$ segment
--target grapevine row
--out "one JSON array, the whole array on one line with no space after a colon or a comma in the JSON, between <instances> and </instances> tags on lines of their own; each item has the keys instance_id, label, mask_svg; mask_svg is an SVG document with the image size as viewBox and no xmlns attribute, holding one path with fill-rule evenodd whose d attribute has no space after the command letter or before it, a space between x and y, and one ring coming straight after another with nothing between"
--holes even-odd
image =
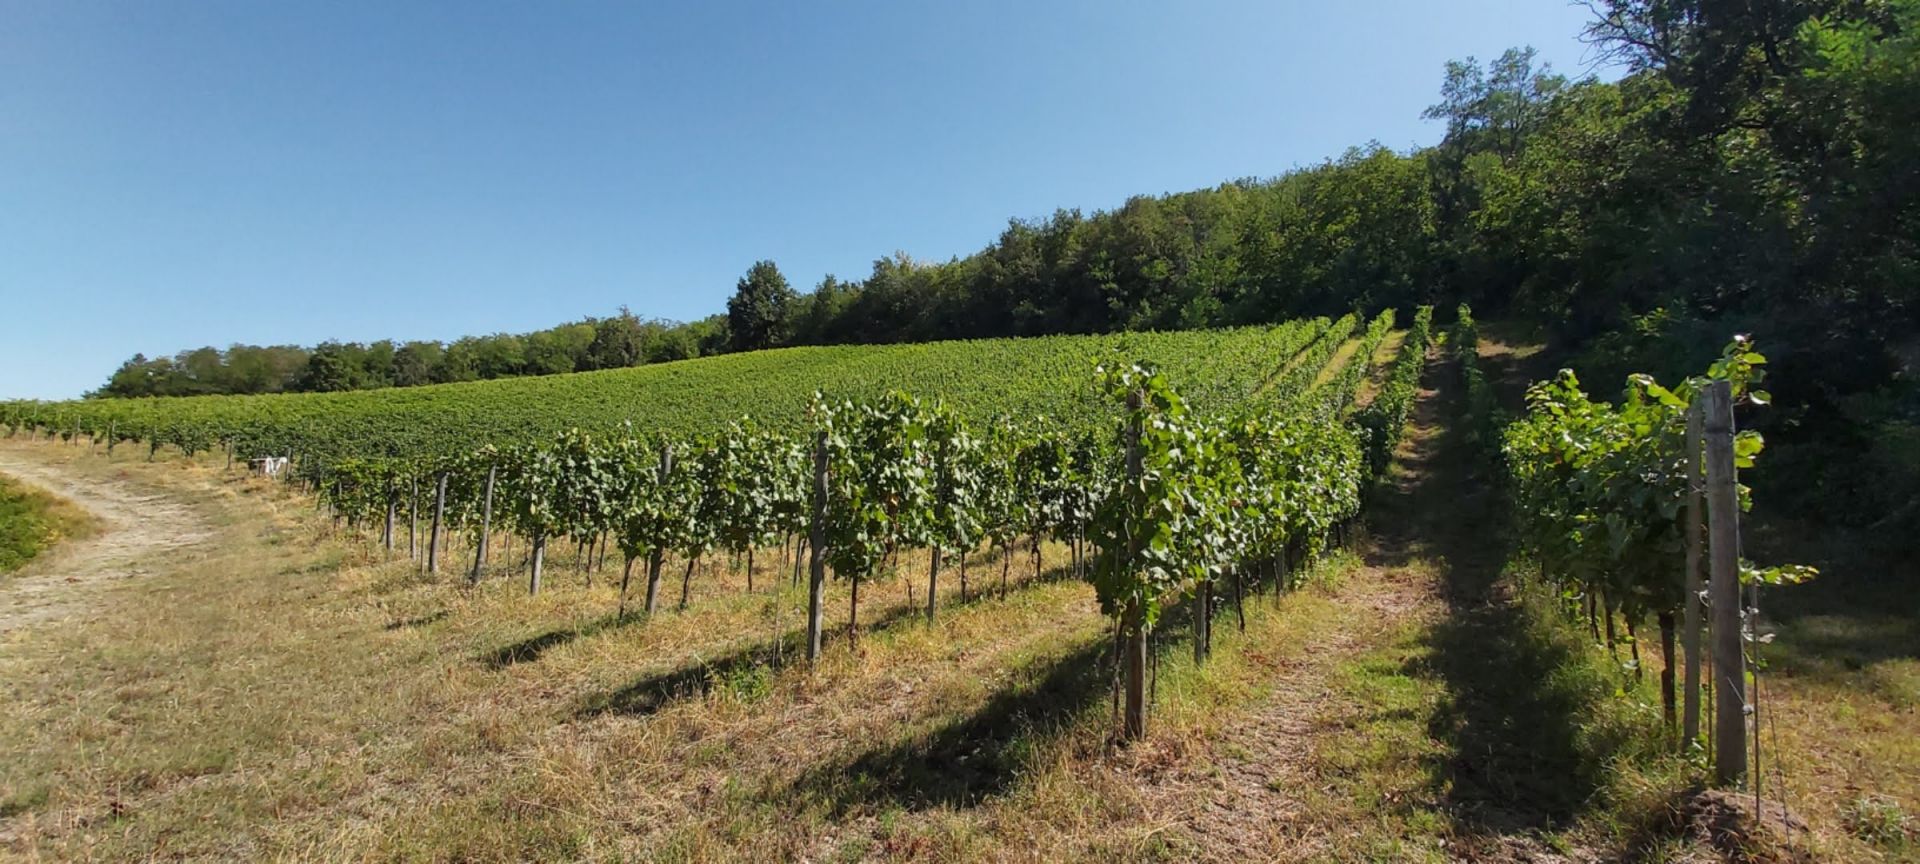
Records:
<instances>
[{"instance_id":1,"label":"grapevine row","mask_svg":"<svg viewBox=\"0 0 1920 864\"><path fill-rule=\"evenodd\" d=\"M903 551L928 550L927 617L935 616L942 562L958 561L962 595L968 594L967 554L984 546L999 550L1001 584L1021 551L1038 571L1043 541L1062 542L1126 638L1145 638L1168 603L1194 603L1197 653L1209 647L1216 589L1291 583L1360 509L1362 489L1374 473L1366 455L1380 435L1398 436L1402 423L1347 422L1345 414L1393 320L1388 312L1369 325L1354 360L1308 396L1310 385L1358 325L1356 317L1291 324L1211 354L1191 368L1229 372L1208 391L1234 410L1198 411L1175 387L1175 376L1151 363L1106 364L1086 419L999 415L976 421L947 401L923 401L895 390L876 398L835 398L815 392L798 431L738 419L706 433L563 430L537 441L507 441L454 451L394 445L352 455L312 450L295 467L333 517L359 530L375 527L391 550L398 520L432 519L424 564L438 570L442 532L472 537L471 580L486 574L487 538L501 529L528 542L527 591L541 591L547 547L567 541L584 550L615 543L625 558L618 611L627 614L630 591L644 591L639 610L656 615L668 592L664 562L669 552L681 561L679 604L685 607L700 561L720 552L748 556L776 544L812 561L810 655L818 654L822 588L828 573L850 585L849 635L857 640L860 585L896 571ZM1416 375L1426 353L1430 310L1422 309L1371 410L1400 398L1395 381ZM1293 403L1251 398L1277 357L1290 360L1279 385Z\"/></svg>"}]
</instances>

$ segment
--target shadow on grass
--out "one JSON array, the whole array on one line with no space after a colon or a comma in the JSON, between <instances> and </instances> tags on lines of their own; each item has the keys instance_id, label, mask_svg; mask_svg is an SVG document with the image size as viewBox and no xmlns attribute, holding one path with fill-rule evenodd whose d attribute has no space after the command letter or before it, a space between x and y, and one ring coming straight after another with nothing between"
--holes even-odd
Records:
<instances>
[{"instance_id":1,"label":"shadow on grass","mask_svg":"<svg viewBox=\"0 0 1920 864\"><path fill-rule=\"evenodd\" d=\"M1084 713L1112 695L1111 634L1104 632L1066 653L1011 670L1011 682L972 712L898 742L818 765L801 775L781 797L822 803L837 817L860 807L923 809L942 807L973 807L1008 792L1029 767L1029 760ZM1152 646L1155 667L1170 652L1191 650L1192 604L1181 599L1165 607ZM1223 604L1215 626L1230 626L1231 602Z\"/></svg>"},{"instance_id":2,"label":"shadow on grass","mask_svg":"<svg viewBox=\"0 0 1920 864\"><path fill-rule=\"evenodd\" d=\"M478 660L489 668L496 670L539 659L546 652L586 637L644 621L646 615L630 611L624 618L617 613L600 617L584 624L558 628L482 654ZM1016 577L1009 587L1014 590L1027 585L1034 585L1074 578L1066 568L1055 568L1027 578ZM866 629L878 631L922 612L921 607L903 606L884 613ZM959 605L968 605L998 594L997 583L981 581L966 600L950 600L943 608ZM999 551L995 550L980 556L995 564L999 561ZM782 649L794 634L790 633L782 637ZM951 571L943 571L943 575L952 576ZM798 636L804 638L803 629ZM398 626L412 626L405 623Z\"/></svg>"},{"instance_id":3,"label":"shadow on grass","mask_svg":"<svg viewBox=\"0 0 1920 864\"><path fill-rule=\"evenodd\" d=\"M1912 585L1920 581L1920 569L1901 548L1906 541L1874 532L1812 524L1809 520L1755 505L1756 512L1741 523L1743 551L1762 563L1790 561L1818 566L1821 575L1806 584L1765 588L1761 604L1761 630L1777 630L1778 639L1761 653L1775 671L1818 678L1856 672L1890 660L1920 658L1920 605L1912 602Z\"/></svg>"},{"instance_id":4,"label":"shadow on grass","mask_svg":"<svg viewBox=\"0 0 1920 864\"><path fill-rule=\"evenodd\" d=\"M1461 814L1471 826L1500 832L1561 827L1589 806L1604 777L1608 757L1621 742L1606 742L1583 731L1583 722L1594 719L1595 701L1607 685L1583 656L1584 647L1516 600L1498 599L1487 602L1453 603L1451 616L1429 633L1429 670L1445 681L1449 694L1429 716L1428 735L1447 744L1445 752L1430 770L1435 793L1449 810Z\"/></svg>"},{"instance_id":5,"label":"shadow on grass","mask_svg":"<svg viewBox=\"0 0 1920 864\"><path fill-rule=\"evenodd\" d=\"M672 670L644 676L617 690L589 697L575 713L582 717L610 714L646 717L680 700L704 697L720 682L738 681L757 668L776 669L794 662L805 662L806 631L804 626L785 631L775 639L761 639L737 646L713 659L697 658ZM865 639L901 625L924 620L924 606L899 604L866 619L860 634ZM1033 587L1074 578L1069 568L1061 567L1044 571L1041 576L1016 580L1010 584L1010 595ZM940 608L944 610L962 609L1000 598L997 590L973 592L966 600L951 596ZM829 627L822 635L823 649L847 639L845 626Z\"/></svg>"},{"instance_id":6,"label":"shadow on grass","mask_svg":"<svg viewBox=\"0 0 1920 864\"><path fill-rule=\"evenodd\" d=\"M1426 768L1434 795L1468 832L1498 834L1561 826L1591 805L1614 744L1588 733L1595 700L1611 692L1600 671L1583 656L1584 645L1546 609L1531 608L1501 577L1512 548L1497 483L1491 482L1485 450L1466 439L1467 424L1453 414L1462 409L1455 363L1430 365L1427 382L1437 393L1417 408L1425 439L1417 442L1406 475L1383 510L1399 520L1381 551L1391 561L1420 552L1438 563L1448 614L1424 636L1431 652L1403 671L1410 676L1439 678L1447 693L1428 718L1428 734L1446 747ZM1520 363L1485 369L1506 392L1515 392L1512 378L1525 374Z\"/></svg>"},{"instance_id":7,"label":"shadow on grass","mask_svg":"<svg viewBox=\"0 0 1920 864\"><path fill-rule=\"evenodd\" d=\"M1828 611L1788 617L1776 624L1763 623L1762 627L1775 631L1778 637L1763 653L1769 668L1777 673L1825 681L1837 685L1847 685L1856 680L1850 676L1892 661L1910 660L1920 656L1920 625L1912 616L1855 610L1848 613ZM1784 606L1791 601L1781 601L1775 594L1775 606Z\"/></svg>"},{"instance_id":8,"label":"shadow on grass","mask_svg":"<svg viewBox=\"0 0 1920 864\"><path fill-rule=\"evenodd\" d=\"M1016 683L1001 690L977 710L936 729L842 760L836 760L809 769L780 797L822 802L837 816L862 806L918 810L940 807L971 807L1008 791L1026 769L1028 760L1046 738L1060 734L1063 727L1106 695L1109 683L1106 674L1107 640L1095 638L1066 655L1016 671Z\"/></svg>"},{"instance_id":9,"label":"shadow on grass","mask_svg":"<svg viewBox=\"0 0 1920 864\"><path fill-rule=\"evenodd\" d=\"M644 615L630 613L624 616L612 613L578 625L556 629L487 652L478 659L490 669L497 670L536 660L548 651L579 639L644 621Z\"/></svg>"},{"instance_id":10,"label":"shadow on grass","mask_svg":"<svg viewBox=\"0 0 1920 864\"><path fill-rule=\"evenodd\" d=\"M450 614L447 610L443 609L425 615L391 621L384 628L387 632L426 626L446 619Z\"/></svg>"}]
</instances>

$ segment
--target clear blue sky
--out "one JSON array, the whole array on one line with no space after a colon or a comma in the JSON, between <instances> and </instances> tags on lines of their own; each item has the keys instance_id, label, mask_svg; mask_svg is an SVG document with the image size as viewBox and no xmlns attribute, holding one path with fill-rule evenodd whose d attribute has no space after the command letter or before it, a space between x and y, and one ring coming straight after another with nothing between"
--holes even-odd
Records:
<instances>
[{"instance_id":1,"label":"clear blue sky","mask_svg":"<svg viewBox=\"0 0 1920 864\"><path fill-rule=\"evenodd\" d=\"M627 304L638 314L689 320L717 311L751 262L771 257L803 292L828 273L855 279L895 249L929 260L967 254L990 242L1010 217L1041 217L1060 207L1111 208L1131 194L1188 190L1243 176L1271 176L1375 139L1398 150L1436 142L1442 129L1418 116L1436 98L1445 60L1531 44L1561 72L1584 73L1583 10L1555 0L1477 0L1369 2L981 3L192 2L0 0L0 397L69 397L96 386L126 357L207 345L427 338L534 329Z\"/></svg>"}]
</instances>

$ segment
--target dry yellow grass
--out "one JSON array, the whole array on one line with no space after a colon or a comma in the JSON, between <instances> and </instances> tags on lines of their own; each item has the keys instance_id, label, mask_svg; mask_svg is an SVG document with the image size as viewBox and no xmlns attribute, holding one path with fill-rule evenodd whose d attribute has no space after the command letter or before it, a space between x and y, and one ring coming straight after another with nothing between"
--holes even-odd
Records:
<instances>
[{"instance_id":1,"label":"dry yellow grass","mask_svg":"<svg viewBox=\"0 0 1920 864\"><path fill-rule=\"evenodd\" d=\"M1356 616L1328 587L1252 604L1245 637L1223 621L1216 661L1197 671L1173 640L1166 645L1153 738L1117 759L1107 748L1106 624L1084 583L1060 577L1066 550L1049 547L1041 579L1017 563L1004 600L993 555L972 559L974 597L963 604L947 572L939 621L927 625L901 578L866 586L858 651L839 635L847 594L839 583L828 594L835 639L818 669L791 662L805 598L763 553L757 593L722 566L697 575L691 609L622 622L612 619L617 594L604 575L589 589L561 556L541 596L529 598L518 575L502 574L469 591L455 575L425 578L409 560L385 561L376 544L328 525L280 485L182 462L91 459L42 448L35 455L187 502L213 529L209 539L99 593L83 615L9 635L0 672L10 696L0 710L0 801L5 849L30 859L123 860L142 857L364 860L931 858L942 860L1134 859L1162 848L1164 839L1144 821L1143 772L1180 763L1238 707L1259 699L1275 665L1314 646L1313 633ZM902 569L921 581L925 562L908 555ZM770 663L776 637L788 663Z\"/></svg>"}]
</instances>

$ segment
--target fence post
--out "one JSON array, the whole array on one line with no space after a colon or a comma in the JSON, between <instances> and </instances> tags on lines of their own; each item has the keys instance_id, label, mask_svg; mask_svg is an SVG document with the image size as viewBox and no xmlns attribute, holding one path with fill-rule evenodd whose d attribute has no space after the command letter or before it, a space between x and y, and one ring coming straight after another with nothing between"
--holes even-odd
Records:
<instances>
[{"instance_id":1,"label":"fence post","mask_svg":"<svg viewBox=\"0 0 1920 864\"><path fill-rule=\"evenodd\" d=\"M809 540L808 659L810 664L818 661L822 651L823 612L826 561L823 552L825 537L825 515L828 491L828 451L826 430L816 432L814 447L814 463Z\"/></svg>"},{"instance_id":2,"label":"fence post","mask_svg":"<svg viewBox=\"0 0 1920 864\"><path fill-rule=\"evenodd\" d=\"M1715 784L1728 787L1743 782L1746 772L1745 729L1746 694L1738 568L1739 564L1738 498L1734 465L1734 427L1730 383L1716 380L1706 391L1704 426L1707 487L1709 580L1712 646L1715 671L1716 712L1715 731Z\"/></svg>"},{"instance_id":3,"label":"fence post","mask_svg":"<svg viewBox=\"0 0 1920 864\"><path fill-rule=\"evenodd\" d=\"M1689 406L1686 419L1687 493L1683 515L1685 558L1682 639L1685 658L1682 752L1691 747L1700 739L1702 597L1702 584L1700 574L1703 506L1702 445L1702 404L1697 401Z\"/></svg>"}]
</instances>

